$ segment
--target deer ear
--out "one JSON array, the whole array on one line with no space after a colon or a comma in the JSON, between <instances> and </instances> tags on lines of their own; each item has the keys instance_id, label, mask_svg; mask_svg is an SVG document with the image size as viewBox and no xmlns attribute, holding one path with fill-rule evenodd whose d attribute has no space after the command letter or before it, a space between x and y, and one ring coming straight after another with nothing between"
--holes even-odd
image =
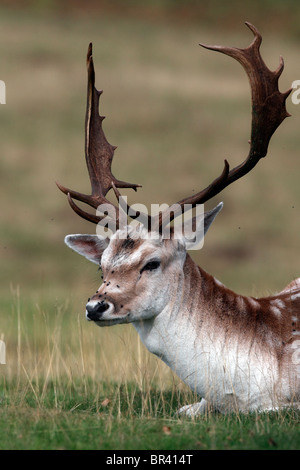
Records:
<instances>
[{"instance_id":1,"label":"deer ear","mask_svg":"<svg viewBox=\"0 0 300 470\"><path fill-rule=\"evenodd\" d=\"M204 213L204 236L212 223L216 217L222 209L224 204L222 203L224 202L220 202L216 207L209 211Z\"/></svg>"},{"instance_id":2,"label":"deer ear","mask_svg":"<svg viewBox=\"0 0 300 470\"><path fill-rule=\"evenodd\" d=\"M73 234L75 235L67 235L64 240L67 246L81 255L85 257L90 261L96 264L100 263L103 252L107 247L109 243L108 239L97 235Z\"/></svg>"},{"instance_id":3,"label":"deer ear","mask_svg":"<svg viewBox=\"0 0 300 470\"><path fill-rule=\"evenodd\" d=\"M198 249L203 247L203 241L204 237L210 226L216 217L223 207L223 201L216 206L216 207L209 211L204 213L197 217L197 216L192 219L192 229L191 233L187 233L184 230L184 239L187 250L193 250Z\"/></svg>"}]
</instances>

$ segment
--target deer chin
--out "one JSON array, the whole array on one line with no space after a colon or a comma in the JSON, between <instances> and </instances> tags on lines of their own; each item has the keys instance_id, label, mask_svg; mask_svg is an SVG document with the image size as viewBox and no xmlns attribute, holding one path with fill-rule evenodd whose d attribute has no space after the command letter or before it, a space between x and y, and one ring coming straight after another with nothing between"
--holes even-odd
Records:
<instances>
[{"instance_id":1,"label":"deer chin","mask_svg":"<svg viewBox=\"0 0 300 470\"><path fill-rule=\"evenodd\" d=\"M130 322L129 318L129 314L126 315L121 317L113 318L105 318L98 320L94 321L95 324L100 327L113 326L119 324L131 323Z\"/></svg>"}]
</instances>

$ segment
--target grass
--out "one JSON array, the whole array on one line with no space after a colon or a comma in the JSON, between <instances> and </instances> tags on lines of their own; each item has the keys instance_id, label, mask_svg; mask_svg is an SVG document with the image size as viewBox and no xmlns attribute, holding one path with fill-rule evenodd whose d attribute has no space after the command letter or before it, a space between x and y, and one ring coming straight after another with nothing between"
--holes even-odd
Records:
<instances>
[{"instance_id":1,"label":"grass","mask_svg":"<svg viewBox=\"0 0 300 470\"><path fill-rule=\"evenodd\" d=\"M49 314L49 305L44 312L39 306L24 307L17 291L11 315L11 331L8 330L7 353L7 365L1 365L0 392L0 449L61 449L78 450L82 449L121 450L155 450L270 449L299 449L299 411L283 410L272 413L250 413L246 415L235 413L225 416L213 413L197 419L178 417L177 410L183 405L197 401L197 397L175 377L167 367L145 351L131 327L99 328L84 328L84 320L78 316L77 320L66 324L66 319L70 320L69 305L58 306Z\"/></svg>"},{"instance_id":2,"label":"grass","mask_svg":"<svg viewBox=\"0 0 300 470\"><path fill-rule=\"evenodd\" d=\"M0 447L7 449L299 449L299 414L288 410L264 415L210 415L199 420L179 419L175 412L179 406L197 400L165 365L145 351L132 327L97 328L84 321L83 314L86 300L100 285L97 269L63 246L63 239L66 233L93 232L94 228L73 215L64 196L56 189L55 181L82 191L89 191L83 153L86 80L85 56L88 43L93 40L97 87L105 89L101 103L108 140L118 146L113 167L115 176L144 185L137 196L128 192L129 201L148 204L178 200L196 188L205 186L220 173L224 157L234 166L246 155L250 119L248 82L239 65L228 58L199 49L198 42L246 45L251 37L242 22L250 20L263 32L263 55L271 68L276 69L279 54L284 55L286 67L280 82L280 89L285 91L298 77L298 34L296 26L299 10L295 3L290 15L280 1L270 6L263 1L266 21L262 20L261 2L244 3L230 20L230 12L211 7L204 9L202 21L181 20L167 2L151 7L150 19L135 7L122 12L119 1L116 11L96 9L92 15L74 10L62 11L50 1L25 9L0 7L0 42L1 76L7 87L7 104L0 107L1 137L0 184L1 210L0 241L0 338L6 342L7 365L0 365ZM299 210L299 108L288 101L288 109L293 116L284 122L272 140L269 154L250 175L223 192L224 209L210 232L203 250L192 255L198 263L231 288L243 294L260 296L280 290L299 274L298 248L300 223Z\"/></svg>"},{"instance_id":3,"label":"grass","mask_svg":"<svg viewBox=\"0 0 300 470\"><path fill-rule=\"evenodd\" d=\"M213 414L200 419L177 418L175 411L183 398L181 394L152 389L140 390L135 385L127 384L122 386L115 384L105 385L99 394L95 393L95 383L89 383L86 390L79 384L65 384L63 389L50 382L40 402L36 389L38 384L31 384L33 388L29 387L24 395L24 384L20 388L20 392L5 390L9 398L1 396L2 405L0 412L0 449L17 449L122 450L255 450L291 450L299 447L299 412L291 411L283 411L274 413L241 415L235 414L224 416Z\"/></svg>"}]
</instances>

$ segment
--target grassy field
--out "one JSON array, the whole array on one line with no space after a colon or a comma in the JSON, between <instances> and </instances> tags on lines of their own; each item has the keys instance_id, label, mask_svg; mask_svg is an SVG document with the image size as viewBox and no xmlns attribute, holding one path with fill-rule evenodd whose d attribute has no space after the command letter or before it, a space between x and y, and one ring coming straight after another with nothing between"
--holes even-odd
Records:
<instances>
[{"instance_id":1,"label":"grassy field","mask_svg":"<svg viewBox=\"0 0 300 470\"><path fill-rule=\"evenodd\" d=\"M176 408L197 399L158 359L147 353L132 327L97 328L84 320L85 301L100 285L98 269L64 247L63 238L68 233L93 233L94 227L74 216L64 196L56 189L55 181L84 192L90 191L84 160L84 123L86 83L85 57L88 43L93 40L97 87L105 89L101 102L107 139L117 147L113 168L115 176L144 185L138 194L127 192L129 201L148 204L178 200L195 189L204 187L220 173L225 157L233 167L247 155L250 124L249 90L246 76L240 66L229 58L199 48L199 42L246 46L252 35L242 23L246 20L255 23L264 36L262 50L266 63L274 70L281 54L286 65L279 87L284 92L299 75L299 33L295 24L300 8L292 4L290 16L278 1L268 10L267 2L262 2L266 19L262 18L256 1L237 11L229 21L229 12L219 10L197 22L168 11L166 1L164 12L139 15L133 6L128 14L123 9L94 9L90 15L79 8L69 11L56 10L50 2L43 2L44 8L36 6L25 10L0 6L0 79L6 82L6 104L0 107L1 137L0 180L1 214L0 239L1 260L0 279L0 338L6 342L6 365L0 365L0 449L295 449L300 447L299 414L288 410L266 415L210 415L200 420L178 419ZM269 154L250 175L228 189L209 206L223 200L225 204L201 251L192 253L195 260L229 287L244 294L259 296L280 290L299 274L300 191L299 186L299 138L300 109L289 100L287 106L292 117L286 120L272 139Z\"/></svg>"},{"instance_id":2,"label":"grassy field","mask_svg":"<svg viewBox=\"0 0 300 470\"><path fill-rule=\"evenodd\" d=\"M116 327L111 329L87 328L82 323L82 315L76 315L65 305L41 310L39 306L23 306L16 291L11 314L11 328L7 332L7 364L1 366L2 377L0 395L0 449L46 449L157 450L190 450L299 449L299 411L285 410L272 413L242 415L236 412L226 416L210 413L200 419L190 419L177 416L177 410L183 405L197 401L197 397L174 376L169 369L145 350L131 328Z\"/></svg>"},{"instance_id":3,"label":"grassy field","mask_svg":"<svg viewBox=\"0 0 300 470\"><path fill-rule=\"evenodd\" d=\"M7 424L0 427L0 449L36 449L101 450L111 451L126 450L190 450L191 454L198 455L192 451L209 450L287 450L299 448L299 416L293 412L285 412L262 415L232 415L228 417L211 415L200 420L183 420L176 417L174 411L179 399L171 392L165 393L153 390L141 391L125 386L115 386L107 390L105 396L110 396L111 402L107 405L108 399L103 400L103 406L90 396L95 393L94 387L88 388L89 396L84 396L84 390L80 387L57 392L53 384L49 384L43 404L37 407L34 392L19 404L0 408L0 419Z\"/></svg>"}]
</instances>

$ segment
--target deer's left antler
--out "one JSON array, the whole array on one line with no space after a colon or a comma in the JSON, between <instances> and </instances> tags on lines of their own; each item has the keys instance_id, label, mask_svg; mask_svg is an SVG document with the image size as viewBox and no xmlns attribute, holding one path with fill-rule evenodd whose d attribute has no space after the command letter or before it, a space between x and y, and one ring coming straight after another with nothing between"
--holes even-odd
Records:
<instances>
[{"instance_id":1,"label":"deer's left antler","mask_svg":"<svg viewBox=\"0 0 300 470\"><path fill-rule=\"evenodd\" d=\"M262 37L256 28L248 22L245 23L254 35L254 40L247 48L243 49L221 46L214 46L199 44L203 47L223 53L236 59L244 68L248 76L251 88L252 102L252 122L250 148L249 153L245 161L233 169L229 170L229 165L226 159L222 174L211 183L208 187L194 195L184 198L175 205L178 209L175 208L174 212L169 217L170 211L160 214L156 222L160 230L173 218L175 218L179 208L181 212L185 204L190 204L193 208L198 204L203 204L212 198L233 182L242 177L252 170L261 158L266 156L270 139L277 128L286 117L290 116L286 109L285 102L292 90L290 89L284 93L281 93L278 88L278 81L284 67L283 57L280 57L280 62L278 68L273 72L268 69L263 60L260 54L260 46L262 41Z\"/></svg>"}]
</instances>

